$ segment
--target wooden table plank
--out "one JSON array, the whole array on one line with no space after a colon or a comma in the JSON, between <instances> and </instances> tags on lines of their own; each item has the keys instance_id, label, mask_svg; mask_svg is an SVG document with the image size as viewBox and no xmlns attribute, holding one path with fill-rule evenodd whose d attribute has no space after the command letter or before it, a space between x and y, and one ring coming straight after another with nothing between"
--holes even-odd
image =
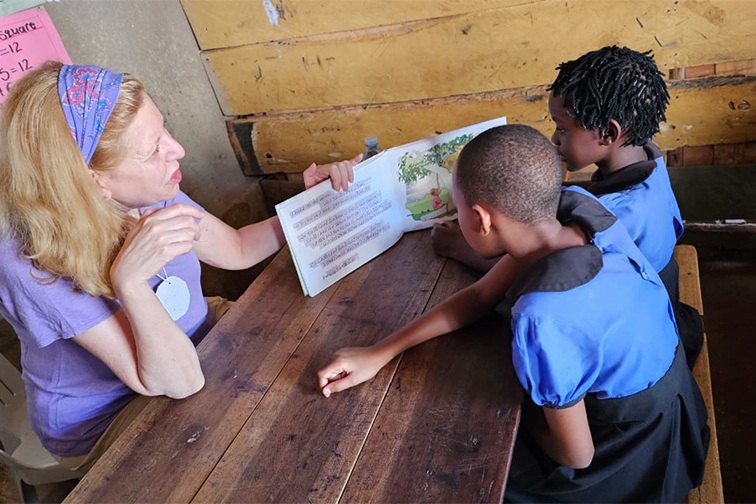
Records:
<instances>
[{"instance_id":1,"label":"wooden table plank","mask_svg":"<svg viewBox=\"0 0 756 504\"><path fill-rule=\"evenodd\" d=\"M316 383L316 371L328 362L335 350L343 346L362 346L378 340L416 317L425 307L445 261L433 255L428 231L407 234L393 247L378 258L341 281L337 291L290 360L195 498L194 502L335 502L341 494L383 398L397 361L385 367L369 385L352 389L330 399L321 396Z\"/></svg>"},{"instance_id":2,"label":"wooden table plank","mask_svg":"<svg viewBox=\"0 0 756 504\"><path fill-rule=\"evenodd\" d=\"M288 251L281 252L198 348L206 379L204 391L182 401L155 398L74 490L65 502L261 502L329 502L363 500L400 501L494 500L500 498L519 413L519 394L509 393L509 402L502 401L503 391L517 381L510 373L507 338L497 338L502 321L494 316L475 326L415 348L387 366L369 383L325 400L317 389L316 372L341 346L361 346L377 341L474 279L472 271L434 256L428 231L407 234L396 246L313 299L303 297ZM370 493L370 476L381 486Z\"/></svg>"},{"instance_id":3,"label":"wooden table plank","mask_svg":"<svg viewBox=\"0 0 756 504\"><path fill-rule=\"evenodd\" d=\"M470 327L428 342L406 351L345 491L341 502L501 502L517 426L522 393L511 365L511 330L508 318L495 314ZM480 275L455 262L448 261L429 305L434 305L472 282Z\"/></svg>"},{"instance_id":4,"label":"wooden table plank","mask_svg":"<svg viewBox=\"0 0 756 504\"><path fill-rule=\"evenodd\" d=\"M148 407L122 435L68 496L65 502L188 502L194 496L265 393L335 290L333 287L314 298L303 298L288 250L284 250L274 260L198 347L206 382L205 388L196 395L177 402L164 397L153 399ZM288 289L272 289L271 285L291 285ZM166 423L166 417L177 420Z\"/></svg>"}]
</instances>

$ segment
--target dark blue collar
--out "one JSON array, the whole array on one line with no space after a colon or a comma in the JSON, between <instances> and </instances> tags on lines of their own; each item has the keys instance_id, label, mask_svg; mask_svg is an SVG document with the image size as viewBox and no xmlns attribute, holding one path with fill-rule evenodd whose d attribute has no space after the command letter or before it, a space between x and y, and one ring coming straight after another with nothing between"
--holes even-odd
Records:
<instances>
[{"instance_id":1,"label":"dark blue collar","mask_svg":"<svg viewBox=\"0 0 756 504\"><path fill-rule=\"evenodd\" d=\"M656 167L656 163L654 160L662 155L660 148L654 142L649 142L643 147L649 159L634 163L620 169L606 176L602 175L599 169L594 172L591 179L591 184L587 187L588 191L597 196L610 193L619 192L645 181L653 172Z\"/></svg>"},{"instance_id":2,"label":"dark blue collar","mask_svg":"<svg viewBox=\"0 0 756 504\"><path fill-rule=\"evenodd\" d=\"M560 250L536 261L525 269L515 280L507 292L507 298L513 303L521 296L529 292L557 292L566 291L586 283L594 278L603 267L602 251L592 242L595 235L609 228L616 222L617 218L594 198L578 192L563 190L556 218L564 225L574 222L580 226L591 241L589 244Z\"/></svg>"}]
</instances>

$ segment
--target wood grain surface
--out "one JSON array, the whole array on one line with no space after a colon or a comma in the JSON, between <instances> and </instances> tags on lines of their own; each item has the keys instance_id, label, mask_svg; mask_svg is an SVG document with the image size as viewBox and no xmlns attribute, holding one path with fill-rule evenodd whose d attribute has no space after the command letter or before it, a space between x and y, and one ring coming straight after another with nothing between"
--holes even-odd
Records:
<instances>
[{"instance_id":1,"label":"wood grain surface","mask_svg":"<svg viewBox=\"0 0 756 504\"><path fill-rule=\"evenodd\" d=\"M519 415L520 392L508 354L507 323L495 315L463 332L448 335L416 348L384 367L373 380L326 400L317 389L316 373L340 346L363 346L383 338L476 277L472 272L434 255L428 231L407 234L391 249L314 298L304 298L288 251L282 251L198 347L207 382L202 392L184 400L155 399L68 496L67 502L331 502L355 500L343 491L358 492L357 500L453 500L500 501ZM372 488L377 464L384 473L386 486ZM412 483L419 481L426 490L419 493Z\"/></svg>"}]
</instances>

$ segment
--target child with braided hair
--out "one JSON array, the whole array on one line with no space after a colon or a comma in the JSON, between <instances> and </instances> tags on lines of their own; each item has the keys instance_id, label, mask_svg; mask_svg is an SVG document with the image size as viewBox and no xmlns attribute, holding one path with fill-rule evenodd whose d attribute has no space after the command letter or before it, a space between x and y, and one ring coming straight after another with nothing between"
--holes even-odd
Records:
<instances>
[{"instance_id":1,"label":"child with braided hair","mask_svg":"<svg viewBox=\"0 0 756 504\"><path fill-rule=\"evenodd\" d=\"M474 323L505 298L512 306L510 324L501 326L501 337L511 339L512 361L500 363L512 367L524 390L523 409L507 481L505 502L678 502L701 483L710 435L704 401L688 366L676 330L671 301L654 267L637 248L624 226L595 197L579 187L563 188L559 157L549 140L530 126L514 124L492 128L475 137L463 148L453 175L453 202L458 210L460 231L471 248L484 257L504 256L478 281L451 296L417 319L368 347L338 349L330 362L318 372L318 386L327 398L368 380L405 349Z\"/></svg>"},{"instance_id":2,"label":"child with braided hair","mask_svg":"<svg viewBox=\"0 0 756 504\"><path fill-rule=\"evenodd\" d=\"M667 87L650 51L642 53L625 47L608 46L588 53L575 60L562 63L557 67L559 74L549 88L549 112L556 125L552 140L568 171L575 171L594 164L598 167L587 189L618 217L638 247L658 272L669 293L676 313L680 335L685 347L688 363L692 367L703 344L703 329L700 316L694 308L679 302L678 280L679 270L673 255L674 247L683 232L682 219L661 151L651 139L660 129L658 125L666 119L665 113L669 100ZM486 260L475 254L465 243L458 229L447 223L433 229L433 244L437 253L459 260L486 272L497 259Z\"/></svg>"}]
</instances>

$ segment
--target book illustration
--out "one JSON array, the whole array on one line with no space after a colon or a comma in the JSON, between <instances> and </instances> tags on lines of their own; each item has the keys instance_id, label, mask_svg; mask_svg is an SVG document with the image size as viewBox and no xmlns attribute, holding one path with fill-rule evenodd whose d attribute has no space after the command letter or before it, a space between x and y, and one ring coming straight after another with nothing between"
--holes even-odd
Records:
<instances>
[{"instance_id":1,"label":"book illustration","mask_svg":"<svg viewBox=\"0 0 756 504\"><path fill-rule=\"evenodd\" d=\"M446 217L453 217L457 212L451 200L451 190L453 169L462 147L473 138L473 134L463 134L447 142L434 145L423 151L414 150L404 153L398 160L398 179L406 185L406 208L414 221L424 221Z\"/></svg>"},{"instance_id":2,"label":"book illustration","mask_svg":"<svg viewBox=\"0 0 756 504\"><path fill-rule=\"evenodd\" d=\"M431 227L434 223L454 219L457 211L452 202L452 177L457 158L464 145L482 131L506 123L506 118L501 117L382 151L357 165L354 170L354 179L347 192L335 192L327 180L275 206L305 295L314 296L391 247L407 232Z\"/></svg>"}]
</instances>

